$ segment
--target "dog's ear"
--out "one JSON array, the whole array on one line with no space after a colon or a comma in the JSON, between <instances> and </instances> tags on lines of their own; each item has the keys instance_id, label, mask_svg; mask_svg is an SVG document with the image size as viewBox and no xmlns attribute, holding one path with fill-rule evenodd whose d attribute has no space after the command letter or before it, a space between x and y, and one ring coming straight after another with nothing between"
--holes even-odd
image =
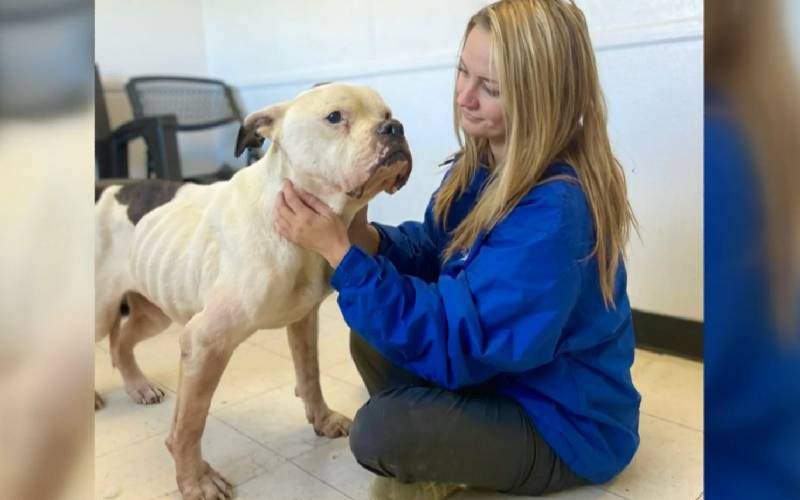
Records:
<instances>
[{"instance_id":1,"label":"dog's ear","mask_svg":"<svg viewBox=\"0 0 800 500\"><path fill-rule=\"evenodd\" d=\"M250 114L245 119L239 131L235 149L235 157L239 157L246 148L253 147L260 147L266 138L272 139L277 127L283 116L288 105L285 103L278 103Z\"/></svg>"}]
</instances>

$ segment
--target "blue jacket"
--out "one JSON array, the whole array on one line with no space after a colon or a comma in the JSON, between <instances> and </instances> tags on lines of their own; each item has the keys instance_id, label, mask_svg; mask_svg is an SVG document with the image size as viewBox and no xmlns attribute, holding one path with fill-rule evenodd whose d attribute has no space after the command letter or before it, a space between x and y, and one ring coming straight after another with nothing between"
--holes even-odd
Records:
<instances>
[{"instance_id":1,"label":"blue jacket","mask_svg":"<svg viewBox=\"0 0 800 500\"><path fill-rule=\"evenodd\" d=\"M377 257L371 257L356 246L351 247L332 277L332 286L339 291L338 302L346 323L391 361L442 387L455 389L476 384L512 398L524 407L537 430L574 473L596 484L611 479L628 464L639 444L638 423L640 398L631 381L630 370L634 355L634 339L623 265L616 276L615 309L607 310L602 299L596 258L586 259L595 243L592 218L583 192L577 182L554 180L533 188L493 230L479 239L468 252L442 263L440 258L449 241L449 234L432 219L432 202L427 209L424 222L406 222L397 227L377 225L382 238ZM452 205L446 227L453 229L470 212L489 174L481 167L469 187ZM554 164L546 175L576 173L566 164Z\"/></svg>"},{"instance_id":2,"label":"blue jacket","mask_svg":"<svg viewBox=\"0 0 800 500\"><path fill-rule=\"evenodd\" d=\"M705 315L705 497L711 500L761 498L779 500L800 499L800 341L796 331L794 341L782 344L771 310L767 260L764 247L764 218L758 178L748 146L726 103L714 91L707 91L705 126Z\"/></svg>"}]
</instances>

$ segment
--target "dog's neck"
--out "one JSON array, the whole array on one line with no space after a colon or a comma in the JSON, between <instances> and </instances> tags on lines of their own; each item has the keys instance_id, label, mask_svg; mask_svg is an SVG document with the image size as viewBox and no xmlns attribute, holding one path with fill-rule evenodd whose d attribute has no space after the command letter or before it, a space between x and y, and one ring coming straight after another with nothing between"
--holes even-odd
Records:
<instances>
[{"instance_id":1,"label":"dog's neck","mask_svg":"<svg viewBox=\"0 0 800 500\"><path fill-rule=\"evenodd\" d=\"M262 160L264 164L261 166L269 180L268 184L272 185L277 180L278 189L280 189L280 182L284 179L290 180L296 189L301 189L315 196L329 207L335 213L341 217L345 224L349 226L356 212L362 208L364 204L339 191L334 190L329 184L318 178L303 175L298 173L298 169L293 168L290 157L280 148L272 145Z\"/></svg>"}]
</instances>

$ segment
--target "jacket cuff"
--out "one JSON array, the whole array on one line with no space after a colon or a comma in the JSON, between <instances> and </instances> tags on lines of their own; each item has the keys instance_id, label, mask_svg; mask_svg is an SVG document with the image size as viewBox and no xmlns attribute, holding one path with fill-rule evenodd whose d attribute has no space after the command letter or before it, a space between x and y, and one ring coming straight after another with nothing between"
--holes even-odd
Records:
<instances>
[{"instance_id":1,"label":"jacket cuff","mask_svg":"<svg viewBox=\"0 0 800 500\"><path fill-rule=\"evenodd\" d=\"M392 246L392 241L389 237L388 232L388 227L378 223L370 222L370 223L377 231L379 233L380 239L379 245L377 250L377 254L381 255L385 255L387 250Z\"/></svg>"},{"instance_id":2,"label":"jacket cuff","mask_svg":"<svg viewBox=\"0 0 800 500\"><path fill-rule=\"evenodd\" d=\"M331 278L331 286L339 292L342 288L355 286L362 282L366 276L375 265L375 261L357 245L351 245L349 249L335 270Z\"/></svg>"}]
</instances>

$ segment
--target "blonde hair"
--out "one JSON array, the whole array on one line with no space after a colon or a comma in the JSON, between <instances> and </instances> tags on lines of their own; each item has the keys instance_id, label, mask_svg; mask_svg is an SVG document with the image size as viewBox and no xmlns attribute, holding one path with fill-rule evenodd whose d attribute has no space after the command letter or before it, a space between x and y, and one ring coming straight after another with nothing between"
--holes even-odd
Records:
<instances>
[{"instance_id":1,"label":"blonde hair","mask_svg":"<svg viewBox=\"0 0 800 500\"><path fill-rule=\"evenodd\" d=\"M781 23L781 2L777 0L745 1L707 0L705 19L705 57L706 79L729 102L738 124L743 128L754 156L762 203L765 235L763 241L765 251L773 312L780 330L787 333L797 323L798 285L800 281L800 195L797 191L800 186L800 142L797 137L800 126L800 85ZM725 182L723 178L709 181Z\"/></svg>"},{"instance_id":2,"label":"blonde hair","mask_svg":"<svg viewBox=\"0 0 800 500\"><path fill-rule=\"evenodd\" d=\"M479 200L469 214L452 232L453 237L443 256L445 260L459 251L470 248L479 236L491 230L535 186L558 179L575 180L568 176L555 176L542 180L545 171L554 161L564 161L574 168L589 205L596 234L596 243L587 258L597 257L601 291L606 306L614 306L615 277L630 231L636 224L627 196L623 169L612 152L607 132L607 117L592 47L584 15L571 1L551 0L503 0L483 8L470 19L462 40L461 51L472 28L479 26L490 33L492 44L491 56L495 64L506 125L506 156L501 164L495 165ZM491 157L487 139L465 136L460 128L460 112L454 96L454 119L456 132L462 153L435 197L434 212L437 221L446 221L450 207L472 180L482 160Z\"/></svg>"}]
</instances>

